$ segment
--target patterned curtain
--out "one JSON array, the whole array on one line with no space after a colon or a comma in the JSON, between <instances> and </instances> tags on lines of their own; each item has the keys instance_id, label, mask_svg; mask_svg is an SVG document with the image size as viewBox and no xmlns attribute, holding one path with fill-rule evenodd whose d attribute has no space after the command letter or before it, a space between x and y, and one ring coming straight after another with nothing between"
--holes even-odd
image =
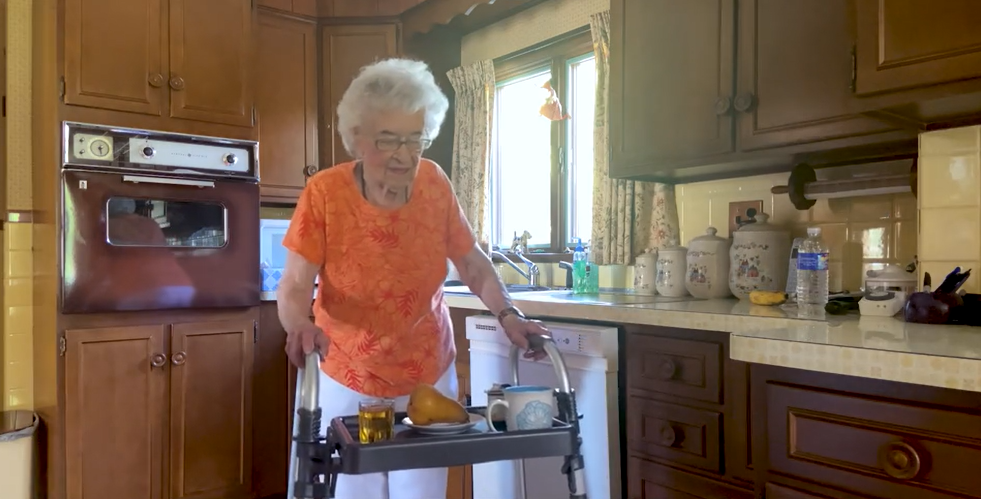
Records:
<instances>
[{"instance_id":1,"label":"patterned curtain","mask_svg":"<svg viewBox=\"0 0 981 499\"><path fill-rule=\"evenodd\" d=\"M486 60L450 70L447 74L455 92L455 111L454 140L451 177L458 200L473 229L477 240L486 245L489 227L489 211L486 206L489 195L489 158L495 90L495 74L492 60Z\"/></svg>"},{"instance_id":2,"label":"patterned curtain","mask_svg":"<svg viewBox=\"0 0 981 499\"><path fill-rule=\"evenodd\" d=\"M632 264L635 256L648 250L679 244L679 221L673 186L664 184L610 179L609 172L608 105L610 33L610 15L608 10L590 16L590 25L596 61L597 76L594 133L594 187L591 250L598 264Z\"/></svg>"}]
</instances>

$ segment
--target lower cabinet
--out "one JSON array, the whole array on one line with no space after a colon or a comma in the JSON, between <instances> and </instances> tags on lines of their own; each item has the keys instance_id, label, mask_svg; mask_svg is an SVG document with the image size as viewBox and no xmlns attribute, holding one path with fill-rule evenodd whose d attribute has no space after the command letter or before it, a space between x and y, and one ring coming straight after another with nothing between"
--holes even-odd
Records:
<instances>
[{"instance_id":1,"label":"lower cabinet","mask_svg":"<svg viewBox=\"0 0 981 499\"><path fill-rule=\"evenodd\" d=\"M635 455L628 458L627 477L628 499L750 499L754 497L752 491L724 482L710 479L656 463Z\"/></svg>"},{"instance_id":2,"label":"lower cabinet","mask_svg":"<svg viewBox=\"0 0 981 499\"><path fill-rule=\"evenodd\" d=\"M235 320L193 323L66 330L65 335L65 438L67 499L108 498L145 499L243 499L252 497L252 377L255 325L254 321Z\"/></svg>"}]
</instances>

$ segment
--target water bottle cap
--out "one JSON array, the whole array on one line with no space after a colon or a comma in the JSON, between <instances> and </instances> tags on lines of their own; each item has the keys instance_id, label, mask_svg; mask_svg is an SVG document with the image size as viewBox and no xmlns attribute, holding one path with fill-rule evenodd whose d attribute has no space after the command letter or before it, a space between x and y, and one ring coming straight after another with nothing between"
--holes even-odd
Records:
<instances>
[{"instance_id":1,"label":"water bottle cap","mask_svg":"<svg viewBox=\"0 0 981 499\"><path fill-rule=\"evenodd\" d=\"M807 227L807 232L808 236L812 237L817 236L821 234L821 228L819 227L809 227L808 229Z\"/></svg>"}]
</instances>

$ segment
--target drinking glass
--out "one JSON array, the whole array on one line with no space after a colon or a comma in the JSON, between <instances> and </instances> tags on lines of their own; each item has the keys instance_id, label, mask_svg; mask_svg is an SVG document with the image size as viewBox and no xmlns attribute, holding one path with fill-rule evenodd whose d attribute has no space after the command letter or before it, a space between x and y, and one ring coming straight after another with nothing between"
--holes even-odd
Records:
<instances>
[{"instance_id":1,"label":"drinking glass","mask_svg":"<svg viewBox=\"0 0 981 499\"><path fill-rule=\"evenodd\" d=\"M359 439L361 443L371 443L391 439L394 433L394 400L388 399L370 399L359 402L358 420L359 424Z\"/></svg>"}]
</instances>

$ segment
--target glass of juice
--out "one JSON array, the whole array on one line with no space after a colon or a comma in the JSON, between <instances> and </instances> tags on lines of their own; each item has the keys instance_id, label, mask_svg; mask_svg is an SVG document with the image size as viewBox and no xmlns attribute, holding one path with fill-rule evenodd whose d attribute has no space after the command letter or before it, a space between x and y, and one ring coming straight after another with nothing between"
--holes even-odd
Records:
<instances>
[{"instance_id":1,"label":"glass of juice","mask_svg":"<svg viewBox=\"0 0 981 499\"><path fill-rule=\"evenodd\" d=\"M394 400L388 399L369 399L359 402L358 420L359 424L359 438L361 443L369 443L387 440L392 438L394 431Z\"/></svg>"}]
</instances>

